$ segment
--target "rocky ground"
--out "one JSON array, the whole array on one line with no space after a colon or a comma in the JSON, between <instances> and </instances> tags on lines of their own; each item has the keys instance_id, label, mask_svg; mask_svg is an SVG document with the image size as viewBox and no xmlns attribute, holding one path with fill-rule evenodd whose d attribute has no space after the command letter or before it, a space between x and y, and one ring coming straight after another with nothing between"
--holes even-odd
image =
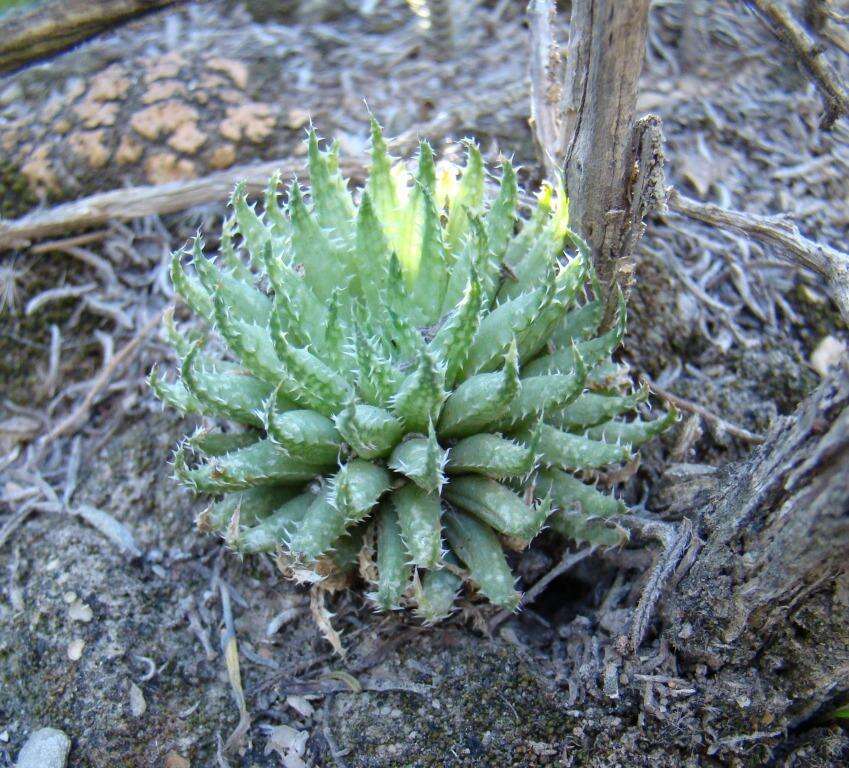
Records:
<instances>
[{"instance_id":1,"label":"rocky ground","mask_svg":"<svg viewBox=\"0 0 849 768\"><path fill-rule=\"evenodd\" d=\"M13 765L23 742L39 727L61 728L71 739L70 766L196 766L438 766L839 765L849 758L849 738L826 714L789 734L772 732L766 720L743 734L700 732L697 719L711 708L712 682L705 668L683 666L652 633L636 655L622 644L656 548L646 542L588 558L553 582L533 606L489 631L491 616L472 609L432 630L401 617L372 615L355 591L337 595L329 603L348 654L337 658L315 628L308 593L281 578L271 558L241 561L193 528L201 504L175 485L165 459L188 426L161 412L142 382L151 365L168 354L146 325L170 299L163 272L168 253L199 226L210 228L221 208L211 207L187 214L111 226L85 245L3 255L0 267L0 473L0 765ZM672 434L643 451L643 466L623 487L624 497L674 521L663 493L665 477L683 463L715 466L744 457L775 415L787 413L817 384L825 340L845 332L817 279L750 241L669 215L652 220L641 250L624 358L664 389L707 408L707 415L689 413ZM690 195L758 213L789 212L808 236L841 246L849 233L849 132L844 120L829 133L818 131L819 98L759 22L732 3L656 3L640 109L658 111L665 123L668 180ZM435 100L443 90L452 106L430 136L443 152L474 128L490 158L512 146L534 182L526 100L495 111L505 81L524 82L522 3L477 10L458 31L457 49L434 68L436 83L422 76L435 52L412 20L389 30L355 13L302 25L303 62L326 59L319 89L304 86L297 107L317 115L324 131L343 130L354 153L365 137L360 91L396 134L415 129L442 112ZM135 22L156 45L177 47L191 61L202 53L173 36L199 13L190 5ZM207 4L205 34L223 37L235 17L266 41L281 33L224 2ZM550 570L562 553L563 544L545 536L516 566L528 586ZM484 53L502 68L486 74L472 99L475 44L497 28ZM111 376L90 404L84 399L105 367ZM135 338L140 341L125 363L110 365ZM62 297L42 294L58 286L73 287Z\"/></svg>"}]
</instances>

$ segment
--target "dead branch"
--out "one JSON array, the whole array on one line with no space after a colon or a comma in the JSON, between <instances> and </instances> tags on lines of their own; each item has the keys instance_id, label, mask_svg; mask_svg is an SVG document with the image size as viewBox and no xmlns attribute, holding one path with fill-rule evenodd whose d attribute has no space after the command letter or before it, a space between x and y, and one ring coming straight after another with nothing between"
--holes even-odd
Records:
<instances>
[{"instance_id":1,"label":"dead branch","mask_svg":"<svg viewBox=\"0 0 849 768\"><path fill-rule=\"evenodd\" d=\"M250 192L260 192L266 185L269 178L277 169L285 176L303 171L302 161L279 160L264 163L236 167L193 180L181 181L158 185L146 185L100 193L44 211L38 211L15 220L0 220L0 251L24 247L33 241L61 234L70 230L103 225L110 220L128 220L149 215L174 213L194 206L226 200L237 181L244 180ZM344 172L355 177L363 173L363 164L342 160Z\"/></svg>"},{"instance_id":2,"label":"dead branch","mask_svg":"<svg viewBox=\"0 0 849 768\"><path fill-rule=\"evenodd\" d=\"M531 41L530 71L531 87L531 122L536 142L548 175L553 178L559 169L563 154L561 122L558 110L562 91L561 55L554 36L553 23L556 12L554 0L533 0L529 6Z\"/></svg>"},{"instance_id":3,"label":"dead branch","mask_svg":"<svg viewBox=\"0 0 849 768\"><path fill-rule=\"evenodd\" d=\"M105 229L96 231L89 232L59 240L49 241L34 246L29 250L33 254L39 254L48 253L52 251L65 251L66 249L73 248L101 241L107 237L109 230Z\"/></svg>"},{"instance_id":4,"label":"dead branch","mask_svg":"<svg viewBox=\"0 0 849 768\"><path fill-rule=\"evenodd\" d=\"M641 138L635 135L633 123L638 81L645 54L649 0L640 0L626 3L609 0L575 0L572 7L563 96L560 108L562 151L566 185L570 198L570 218L577 230L590 244L599 277L608 294L616 281L617 259L631 221L633 175L636 158L633 153Z\"/></svg>"},{"instance_id":5,"label":"dead branch","mask_svg":"<svg viewBox=\"0 0 849 768\"><path fill-rule=\"evenodd\" d=\"M645 221L649 214L663 212L666 208L666 193L664 185L664 160L662 124L658 116L651 114L638 119L632 131L632 142L628 154L632 161L632 172L626 181L626 199L629 203L628 214L622 223L622 228L619 234L620 240L616 249L612 254L613 281L619 286L627 301L633 283L636 266L636 248L646 229ZM616 292L610 291L607 296L603 326L610 327L616 312L617 298Z\"/></svg>"},{"instance_id":6,"label":"dead branch","mask_svg":"<svg viewBox=\"0 0 849 768\"><path fill-rule=\"evenodd\" d=\"M797 263L819 274L824 277L844 321L849 328L849 255L827 245L817 243L802 236L795 224L784 217L769 217L728 210L712 204L702 203L682 195L676 190L670 189L668 195L669 208L676 212L711 225L737 230L768 244L775 246Z\"/></svg>"},{"instance_id":7,"label":"dead branch","mask_svg":"<svg viewBox=\"0 0 849 768\"><path fill-rule=\"evenodd\" d=\"M719 430L750 443L759 444L764 442L764 436L750 431L736 425L715 414L699 404L676 395L661 387L644 375L642 379L652 392L667 401L680 410L696 414L715 425Z\"/></svg>"},{"instance_id":8,"label":"dead branch","mask_svg":"<svg viewBox=\"0 0 849 768\"><path fill-rule=\"evenodd\" d=\"M849 687L849 669L839 649L844 649L849 613L836 609L849 586L846 570L849 541L849 363L846 359L790 416L776 418L765 440L744 462L719 469L714 485L690 513L703 544L698 555L665 603L666 636L682 658L699 660L717 671L716 684L724 687L733 710L742 672L753 711L769 711L771 724L796 726ZM759 665L762 659L780 660L780 665ZM713 699L722 710L724 696Z\"/></svg>"},{"instance_id":9,"label":"dead branch","mask_svg":"<svg viewBox=\"0 0 849 768\"><path fill-rule=\"evenodd\" d=\"M94 3L87 0L49 0L30 8L9 14L0 25L0 72L6 72L70 47L99 33L121 22L147 12L173 4L175 0L100 0Z\"/></svg>"},{"instance_id":10,"label":"dead branch","mask_svg":"<svg viewBox=\"0 0 849 768\"><path fill-rule=\"evenodd\" d=\"M825 58L822 45L815 40L785 7L772 0L746 0L747 4L762 18L776 36L791 49L794 56L819 90L825 102L826 111L821 122L823 128L830 128L836 120L849 114L849 94L838 73Z\"/></svg>"},{"instance_id":11,"label":"dead branch","mask_svg":"<svg viewBox=\"0 0 849 768\"><path fill-rule=\"evenodd\" d=\"M643 590L633 615L630 637L632 651L636 653L642 644L650 625L654 611L661 597L663 591L688 549L692 545L694 536L692 522L684 517L676 534L671 541L665 542L665 549L655 565Z\"/></svg>"}]
</instances>

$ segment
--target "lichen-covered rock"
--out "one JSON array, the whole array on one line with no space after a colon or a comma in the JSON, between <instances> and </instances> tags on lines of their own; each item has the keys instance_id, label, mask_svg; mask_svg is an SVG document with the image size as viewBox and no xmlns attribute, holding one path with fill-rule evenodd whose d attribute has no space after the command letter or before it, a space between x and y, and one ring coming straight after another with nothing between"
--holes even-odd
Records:
<instances>
[{"instance_id":1,"label":"lichen-covered rock","mask_svg":"<svg viewBox=\"0 0 849 768\"><path fill-rule=\"evenodd\" d=\"M504 163L499 192L491 202L485 195L485 166L476 145L468 143L465 167L436 164L429 144L422 142L415 174L390 158L378 124L372 123L372 171L364 188L352 194L338 170L338 146L322 152L314 130L308 135L310 194L293 182L284 211L278 206L278 178L271 179L261 217L236 187L218 261L207 258L199 236L190 249L195 274L185 270L179 252L171 263L174 288L217 335L184 336L169 318L166 332L181 361L179 381L169 382L153 370L150 383L161 400L183 412L204 414L242 424L241 431L201 431L179 446L175 459L176 475L196 492L223 496L200 518L205 528L223 532L232 548L245 553L280 549L293 571L325 575L360 569L375 587L369 596L379 610L391 610L412 602L426 622L438 621L451 610L446 594L465 580L492 603L513 610L520 600L503 548L523 549L550 518L552 527L574 540L618 544L622 534L605 520L625 510L621 503L584 480L580 474L630 459L632 450L668 426L675 413L648 422L620 420L646 398L647 391L624 392L622 370L609 359L626 327L623 301L614 328L600 330L602 308L585 244L568 227L568 205L563 191L544 186L532 215L522 221L517 213L518 188L511 163ZM236 231L250 260L246 264L234 244ZM431 577L442 570L453 579Z\"/></svg>"}]
</instances>

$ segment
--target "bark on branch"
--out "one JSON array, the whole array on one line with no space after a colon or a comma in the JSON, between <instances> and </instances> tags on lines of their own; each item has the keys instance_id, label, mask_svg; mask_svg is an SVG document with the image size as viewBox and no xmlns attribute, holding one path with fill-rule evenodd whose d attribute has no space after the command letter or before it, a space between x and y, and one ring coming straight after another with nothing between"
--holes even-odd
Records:
<instances>
[{"instance_id":1,"label":"bark on branch","mask_svg":"<svg viewBox=\"0 0 849 768\"><path fill-rule=\"evenodd\" d=\"M70 47L112 27L116 24L147 12L173 4L175 0L101 0L94 2L87 0L49 0L30 8L9 14L0 24L0 73L12 70Z\"/></svg>"},{"instance_id":2,"label":"bark on branch","mask_svg":"<svg viewBox=\"0 0 849 768\"><path fill-rule=\"evenodd\" d=\"M132 187L97 194L13 220L0 220L0 251L24 247L33 241L61 234L75 229L102 225L111 220L126 220L156 214L168 214L199 205L226 200L237 181L245 181L249 192L256 193L264 189L270 176L279 169L284 178L303 171L304 163L300 161L277 160L269 162L236 167L200 178L163 184ZM364 164L343 159L340 164L344 173L351 178L358 178L364 170Z\"/></svg>"},{"instance_id":3,"label":"bark on branch","mask_svg":"<svg viewBox=\"0 0 849 768\"><path fill-rule=\"evenodd\" d=\"M553 29L556 12L553 0L532 0L529 7L531 38L530 68L531 82L531 123L538 148L548 176L553 178L559 172L563 157L563 136L559 111L563 85L562 60Z\"/></svg>"},{"instance_id":4,"label":"bark on branch","mask_svg":"<svg viewBox=\"0 0 849 768\"><path fill-rule=\"evenodd\" d=\"M727 681L729 692L728 710L739 709L732 688L746 679L747 717L793 726L803 721L839 693L849 688L849 480L849 361L844 359L840 368L790 416L779 419L748 461L719 471L711 496L696 514L699 537L705 542L697 559L667 604L668 638L685 657L705 662L717 671L718 682Z\"/></svg>"},{"instance_id":5,"label":"bark on branch","mask_svg":"<svg viewBox=\"0 0 849 768\"><path fill-rule=\"evenodd\" d=\"M536 0L530 5L532 45L531 72L533 126L546 168L551 176L562 168L570 198L570 223L590 244L596 269L609 297L616 282L627 292L633 267L633 250L643 231L642 217L663 204L661 131L659 119L650 117L634 125L637 84L645 54L649 1L574 0L572 8L565 74L553 32L554 4L549 0Z\"/></svg>"}]
</instances>

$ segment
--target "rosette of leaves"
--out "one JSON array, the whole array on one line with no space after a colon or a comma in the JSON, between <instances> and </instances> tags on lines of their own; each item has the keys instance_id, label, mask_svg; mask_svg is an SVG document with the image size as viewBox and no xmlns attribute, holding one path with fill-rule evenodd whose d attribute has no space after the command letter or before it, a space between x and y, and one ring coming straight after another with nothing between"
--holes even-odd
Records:
<instances>
[{"instance_id":1,"label":"rosette of leaves","mask_svg":"<svg viewBox=\"0 0 849 768\"><path fill-rule=\"evenodd\" d=\"M338 146L323 151L314 132L308 138L309 189L292 182L281 206L278 177L271 178L261 214L247 202L244 185L236 187L216 258L208 258L198 237L185 254L175 253L170 270L174 288L209 331L199 336L181 334L169 317L166 332L181 362L178 380L169 383L154 370L149 381L159 398L180 411L237 423L242 428L200 432L180 444L175 457L176 475L194 491L219 497L202 516L203 527L220 531L239 553L272 551L318 578L360 570L374 586L368 597L384 611L411 604L428 623L449 615L463 583L494 604L513 610L520 600L505 551L525 548L546 523L574 540L614 545L622 533L606 521L625 510L621 502L594 487L595 471L629 460L637 446L669 425L674 413L649 421L621 418L646 398L646 391L627 391L611 355L625 332L625 308L621 304L613 328L600 332L602 311L584 243L569 230L566 197L545 185L528 217L519 216L517 178L509 162L503 164L498 192L486 195L486 170L477 146L468 142L464 167L436 163L430 146L423 142L412 168L392 161L377 123L372 123L372 165L366 186L352 193L338 170Z\"/></svg>"}]
</instances>

